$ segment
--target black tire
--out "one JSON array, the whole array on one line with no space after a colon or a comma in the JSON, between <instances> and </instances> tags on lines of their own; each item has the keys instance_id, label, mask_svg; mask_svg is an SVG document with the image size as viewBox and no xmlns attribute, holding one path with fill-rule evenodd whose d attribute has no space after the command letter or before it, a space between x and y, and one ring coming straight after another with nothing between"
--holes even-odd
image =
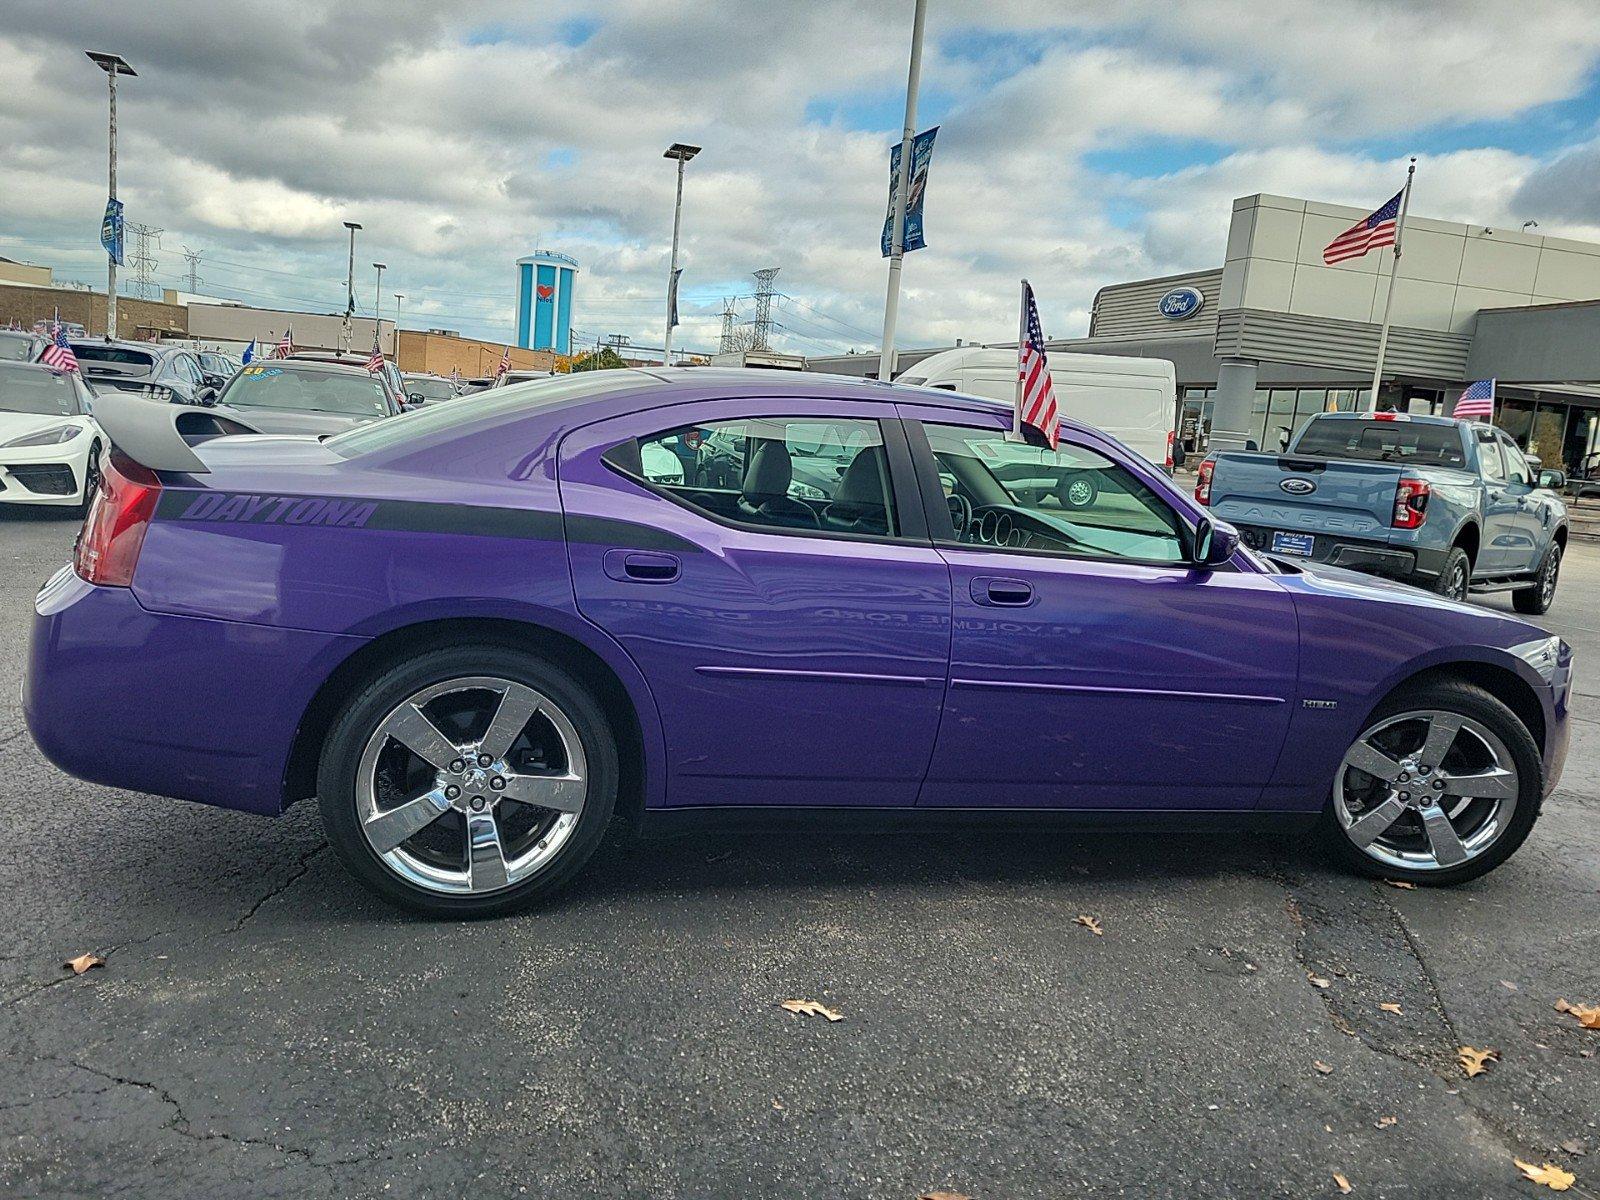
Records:
<instances>
[{"instance_id":1,"label":"black tire","mask_svg":"<svg viewBox=\"0 0 1600 1200\"><path fill-rule=\"evenodd\" d=\"M1386 700L1363 723L1363 732L1387 717L1418 709L1436 709L1468 716L1489 728L1509 749L1519 774L1518 804L1504 833L1476 857L1454 867L1419 870L1378 862L1350 841L1335 815L1331 788L1317 827L1317 838L1333 859L1347 869L1366 876L1408 882L1423 886L1451 886L1482 876L1508 859L1524 843L1539 815L1543 792L1543 766L1539 748L1523 722L1503 703L1479 686L1457 681L1442 681L1402 689Z\"/></svg>"},{"instance_id":2,"label":"black tire","mask_svg":"<svg viewBox=\"0 0 1600 1200\"><path fill-rule=\"evenodd\" d=\"M548 898L572 881L599 846L615 810L619 775L617 741L606 715L591 693L561 668L536 655L500 645L484 644L433 650L392 664L371 678L350 697L331 724L318 761L318 798L329 842L343 865L366 887L389 902L427 915L454 919L497 916L519 911ZM583 809L569 838L556 855L531 876L504 889L484 895L442 895L405 880L380 858L361 831L356 799L357 769L366 743L386 714L423 688L452 678L490 674L532 687L561 708L576 730L587 762L588 790Z\"/></svg>"},{"instance_id":3,"label":"black tire","mask_svg":"<svg viewBox=\"0 0 1600 1200\"><path fill-rule=\"evenodd\" d=\"M1098 497L1099 487L1093 475L1087 472L1072 472L1062 478L1055 489L1055 496L1062 509L1084 509L1092 506Z\"/></svg>"},{"instance_id":4,"label":"black tire","mask_svg":"<svg viewBox=\"0 0 1600 1200\"><path fill-rule=\"evenodd\" d=\"M1512 594L1513 607L1520 613L1535 615L1545 614L1552 605L1558 582L1563 549L1558 541L1552 541L1535 576L1535 582L1531 587L1514 590Z\"/></svg>"},{"instance_id":5,"label":"black tire","mask_svg":"<svg viewBox=\"0 0 1600 1200\"><path fill-rule=\"evenodd\" d=\"M1439 573L1428 585L1428 589L1442 596L1464 602L1467 598L1472 564L1464 549L1456 545L1449 550Z\"/></svg>"},{"instance_id":6,"label":"black tire","mask_svg":"<svg viewBox=\"0 0 1600 1200\"><path fill-rule=\"evenodd\" d=\"M86 471L83 498L76 511L79 516L86 516L99 489L101 474L100 460L102 447L96 442L91 445L89 456L86 461Z\"/></svg>"}]
</instances>

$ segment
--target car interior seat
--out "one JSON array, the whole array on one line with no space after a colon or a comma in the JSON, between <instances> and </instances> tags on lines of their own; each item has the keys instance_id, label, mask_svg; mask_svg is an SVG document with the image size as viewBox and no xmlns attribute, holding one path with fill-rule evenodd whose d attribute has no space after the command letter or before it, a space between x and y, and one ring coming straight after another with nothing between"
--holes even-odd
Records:
<instances>
[{"instance_id":1,"label":"car interior seat","mask_svg":"<svg viewBox=\"0 0 1600 1200\"><path fill-rule=\"evenodd\" d=\"M885 484L886 480L882 446L872 446L860 450L842 475L834 500L823 512L822 523L829 529L850 532L884 535L889 534Z\"/></svg>"},{"instance_id":2,"label":"car interior seat","mask_svg":"<svg viewBox=\"0 0 1600 1200\"><path fill-rule=\"evenodd\" d=\"M792 462L787 447L780 441L762 440L755 450L746 469L737 506L739 518L755 523L792 528L819 528L819 521L814 509L787 494L792 478Z\"/></svg>"}]
</instances>

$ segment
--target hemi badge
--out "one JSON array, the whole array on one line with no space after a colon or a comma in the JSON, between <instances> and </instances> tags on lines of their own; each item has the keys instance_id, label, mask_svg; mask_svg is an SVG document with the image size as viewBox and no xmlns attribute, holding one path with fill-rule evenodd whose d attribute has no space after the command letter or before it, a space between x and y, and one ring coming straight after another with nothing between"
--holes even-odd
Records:
<instances>
[{"instance_id":1,"label":"hemi badge","mask_svg":"<svg viewBox=\"0 0 1600 1200\"><path fill-rule=\"evenodd\" d=\"M1303 707L1313 709L1332 710L1338 707L1338 701L1322 699L1303 699L1302 702Z\"/></svg>"}]
</instances>

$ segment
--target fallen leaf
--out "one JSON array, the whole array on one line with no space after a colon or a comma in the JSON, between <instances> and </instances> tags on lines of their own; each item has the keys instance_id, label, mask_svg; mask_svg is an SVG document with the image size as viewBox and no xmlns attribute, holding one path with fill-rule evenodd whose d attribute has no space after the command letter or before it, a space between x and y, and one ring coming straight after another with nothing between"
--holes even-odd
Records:
<instances>
[{"instance_id":1,"label":"fallen leaf","mask_svg":"<svg viewBox=\"0 0 1600 1200\"><path fill-rule=\"evenodd\" d=\"M1460 1046L1458 1050L1458 1057L1461 1067L1469 1078L1486 1072L1488 1062L1499 1061L1499 1052L1493 1049L1479 1050L1469 1046Z\"/></svg>"},{"instance_id":2,"label":"fallen leaf","mask_svg":"<svg viewBox=\"0 0 1600 1200\"><path fill-rule=\"evenodd\" d=\"M1331 986L1331 982L1328 978L1321 977L1308 973L1308 979L1312 986L1321 989L1326 989Z\"/></svg>"},{"instance_id":3,"label":"fallen leaf","mask_svg":"<svg viewBox=\"0 0 1600 1200\"><path fill-rule=\"evenodd\" d=\"M1520 1160L1514 1159L1515 1164L1523 1173L1527 1181L1543 1185L1555 1191L1567 1191L1576 1181L1575 1175L1551 1164L1536 1167Z\"/></svg>"},{"instance_id":4,"label":"fallen leaf","mask_svg":"<svg viewBox=\"0 0 1600 1200\"><path fill-rule=\"evenodd\" d=\"M1569 1139L1561 1142L1561 1149L1567 1153L1577 1156L1586 1156L1587 1150L1583 1142L1576 1139Z\"/></svg>"},{"instance_id":5,"label":"fallen leaf","mask_svg":"<svg viewBox=\"0 0 1600 1200\"><path fill-rule=\"evenodd\" d=\"M1500 982L1501 986L1511 991L1518 991L1519 989L1517 984L1507 980L1501 980Z\"/></svg>"},{"instance_id":6,"label":"fallen leaf","mask_svg":"<svg viewBox=\"0 0 1600 1200\"><path fill-rule=\"evenodd\" d=\"M1335 1172L1332 1176L1341 1193L1344 1194L1349 1194L1354 1190L1348 1179L1342 1174Z\"/></svg>"},{"instance_id":7,"label":"fallen leaf","mask_svg":"<svg viewBox=\"0 0 1600 1200\"><path fill-rule=\"evenodd\" d=\"M1564 999L1558 999L1555 1005L1556 1010L1574 1016L1583 1028L1600 1030L1600 1006L1571 1005Z\"/></svg>"},{"instance_id":8,"label":"fallen leaf","mask_svg":"<svg viewBox=\"0 0 1600 1200\"><path fill-rule=\"evenodd\" d=\"M948 1191L933 1191L920 1194L916 1200L972 1200L972 1198L960 1193Z\"/></svg>"},{"instance_id":9,"label":"fallen leaf","mask_svg":"<svg viewBox=\"0 0 1600 1200\"><path fill-rule=\"evenodd\" d=\"M843 1014L828 1008L815 1000L795 999L789 999L781 1002L780 1007L793 1014L825 1017L830 1023L844 1020Z\"/></svg>"},{"instance_id":10,"label":"fallen leaf","mask_svg":"<svg viewBox=\"0 0 1600 1200\"><path fill-rule=\"evenodd\" d=\"M1334 1069L1331 1065L1320 1060L1315 1060L1312 1064L1315 1070L1324 1075L1333 1073Z\"/></svg>"},{"instance_id":11,"label":"fallen leaf","mask_svg":"<svg viewBox=\"0 0 1600 1200\"><path fill-rule=\"evenodd\" d=\"M1087 928L1096 936L1103 936L1103 930L1098 919L1092 916L1084 915L1079 915L1074 919L1076 923Z\"/></svg>"},{"instance_id":12,"label":"fallen leaf","mask_svg":"<svg viewBox=\"0 0 1600 1200\"><path fill-rule=\"evenodd\" d=\"M1397 1124L1398 1118L1392 1115L1387 1115L1382 1117L1375 1123L1375 1127L1380 1129L1389 1128Z\"/></svg>"},{"instance_id":13,"label":"fallen leaf","mask_svg":"<svg viewBox=\"0 0 1600 1200\"><path fill-rule=\"evenodd\" d=\"M81 975L92 968L104 966L104 959L91 953L87 953L67 960L63 964L63 968L70 968L77 975Z\"/></svg>"},{"instance_id":14,"label":"fallen leaf","mask_svg":"<svg viewBox=\"0 0 1600 1200\"><path fill-rule=\"evenodd\" d=\"M1416 884L1407 881L1391 880L1383 880L1387 885L1397 889L1408 890L1416 890Z\"/></svg>"},{"instance_id":15,"label":"fallen leaf","mask_svg":"<svg viewBox=\"0 0 1600 1200\"><path fill-rule=\"evenodd\" d=\"M1398 1015L1403 1015L1403 1011L1401 1005L1397 1003L1380 1003L1378 1007L1383 1011Z\"/></svg>"}]
</instances>

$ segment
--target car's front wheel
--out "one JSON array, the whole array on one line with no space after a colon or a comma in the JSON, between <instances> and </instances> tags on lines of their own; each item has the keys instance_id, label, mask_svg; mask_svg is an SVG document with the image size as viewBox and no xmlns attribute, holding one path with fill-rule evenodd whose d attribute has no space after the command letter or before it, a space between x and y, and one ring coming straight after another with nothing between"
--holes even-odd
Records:
<instances>
[{"instance_id":1,"label":"car's front wheel","mask_svg":"<svg viewBox=\"0 0 1600 1200\"><path fill-rule=\"evenodd\" d=\"M1441 570L1432 583L1432 590L1441 595L1454 600L1463 601L1467 599L1471 573L1471 563L1464 549L1458 546L1450 549L1447 554Z\"/></svg>"},{"instance_id":2,"label":"car's front wheel","mask_svg":"<svg viewBox=\"0 0 1600 1200\"><path fill-rule=\"evenodd\" d=\"M520 909L554 892L574 876L598 846L614 812L618 774L616 741L602 709L589 692L566 672L540 657L508 648L485 645L435 650L390 666L354 695L335 721L322 751L318 779L319 799L331 844L349 871L386 900L430 914L455 917L496 915Z\"/></svg>"},{"instance_id":3,"label":"car's front wheel","mask_svg":"<svg viewBox=\"0 0 1600 1200\"><path fill-rule=\"evenodd\" d=\"M1422 884L1454 884L1482 875L1506 860L1527 837L1538 814L1542 795L1542 766L1538 748L1526 727L1507 706L1479 686L1446 680L1405 690L1380 706L1347 751L1337 771L1322 820L1324 840L1343 863L1365 874Z\"/></svg>"}]
</instances>

